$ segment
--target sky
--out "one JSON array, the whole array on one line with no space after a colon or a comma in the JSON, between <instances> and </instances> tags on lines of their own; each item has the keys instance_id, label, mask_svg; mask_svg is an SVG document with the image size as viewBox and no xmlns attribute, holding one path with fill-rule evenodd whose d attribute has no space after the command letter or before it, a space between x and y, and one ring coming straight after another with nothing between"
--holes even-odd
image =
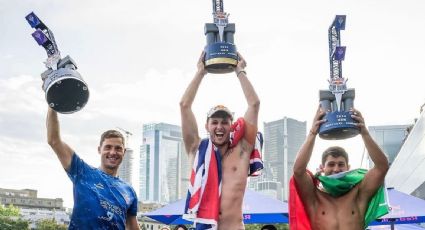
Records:
<instances>
[{"instance_id":1,"label":"sky","mask_svg":"<svg viewBox=\"0 0 425 230\"><path fill-rule=\"evenodd\" d=\"M0 124L0 188L37 189L39 197L53 198L62 197L66 207L72 207L72 184L46 141L45 119L47 106L41 86L40 74L45 70L43 62L47 57L43 48L38 46L31 36L33 30L23 18L32 11L52 30L62 56L70 55L77 63L78 71L89 86L90 96L88 103L80 112L59 116L62 138L89 164L98 167L100 160L97 150L100 134L105 130L119 127L131 132L130 145L135 150L134 183L138 193L138 152L142 137L142 126L153 121L180 125L179 99L196 71L196 63L206 43L203 31L204 24L212 22L212 0L187 0L183 1L89 0L60 1L56 0L0 0ZM368 125L387 125L410 124L419 116L420 107L425 101L425 91L423 87L425 51L425 2L421 0L301 0L297 1L277 0L260 1L224 0L224 10L230 14L229 22L236 24L235 45L247 62L247 74L261 100L259 128L266 122L288 117L307 122L308 131L318 104L318 90L328 88L329 71L327 31L336 14L347 15L346 30L341 32L341 41L347 48L342 75L348 79L347 86L356 90L355 107L361 111ZM217 104L224 104L234 111L236 116L243 116L247 106L237 78L233 73L220 75L208 74L203 80L193 106L201 131L209 108ZM364 146L359 136L348 140L334 141L317 140L309 168L314 169L320 164L320 154L327 146L340 145L349 150L352 167L359 167Z\"/></svg>"}]
</instances>

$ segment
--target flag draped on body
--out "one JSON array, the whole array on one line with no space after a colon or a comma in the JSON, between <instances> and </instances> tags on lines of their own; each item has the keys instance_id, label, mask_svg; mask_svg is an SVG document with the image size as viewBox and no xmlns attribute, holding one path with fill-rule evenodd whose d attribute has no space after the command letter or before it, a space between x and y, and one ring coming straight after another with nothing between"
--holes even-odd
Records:
<instances>
[{"instance_id":1,"label":"flag draped on body","mask_svg":"<svg viewBox=\"0 0 425 230\"><path fill-rule=\"evenodd\" d=\"M197 229L217 229L219 216L222 179L221 154L218 148L214 145L210 139L203 139L200 144L196 153L191 173L190 181L183 218L194 222ZM261 133L257 133L255 146L250 156L250 175L254 176L259 175L259 171L263 168L261 157L261 150L263 138ZM232 148L244 137L245 127L245 121L240 117L232 126L229 147Z\"/></svg>"},{"instance_id":2,"label":"flag draped on body","mask_svg":"<svg viewBox=\"0 0 425 230\"><path fill-rule=\"evenodd\" d=\"M334 197L338 197L343 195L350 191L355 186L363 180L367 170L363 169L357 169L326 176L318 175L314 176L311 172L307 171L312 178L314 185L320 190L329 194ZM311 230L311 224L301 199L299 196L298 190L293 177L290 180L289 212L290 220L290 228L300 230ZM369 204L365 214L364 225L365 228L374 220L388 213L389 208L388 205L384 186L381 186L369 202Z\"/></svg>"}]
</instances>

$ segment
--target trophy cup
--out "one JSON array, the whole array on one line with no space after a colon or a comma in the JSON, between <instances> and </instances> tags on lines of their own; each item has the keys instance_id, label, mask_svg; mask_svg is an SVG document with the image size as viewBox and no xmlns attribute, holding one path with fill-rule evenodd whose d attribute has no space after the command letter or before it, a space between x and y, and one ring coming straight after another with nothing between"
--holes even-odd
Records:
<instances>
[{"instance_id":1,"label":"trophy cup","mask_svg":"<svg viewBox=\"0 0 425 230\"><path fill-rule=\"evenodd\" d=\"M345 30L345 15L337 15L334 20L328 31L329 35L329 47L330 71L329 90L320 90L319 93L321 107L326 112L325 116L326 122L321 125L319 129L319 135L322 139L331 140L339 140L353 137L360 132L351 116L352 112L349 110L354 106L355 90L351 88L347 90L346 82L347 80L342 77L342 61L344 60L346 47L340 45L340 30Z\"/></svg>"},{"instance_id":2,"label":"trophy cup","mask_svg":"<svg viewBox=\"0 0 425 230\"><path fill-rule=\"evenodd\" d=\"M214 23L206 23L204 31L206 36L207 44L205 48L205 64L206 70L210 73L217 73L219 74L232 72L236 66L238 61L238 58L234 42L235 24L232 23L228 24L228 14L223 11L223 0L213 0L213 9Z\"/></svg>"},{"instance_id":3,"label":"trophy cup","mask_svg":"<svg viewBox=\"0 0 425 230\"><path fill-rule=\"evenodd\" d=\"M89 91L87 85L82 78L80 74L76 71L77 67L75 62L68 56L62 59L52 32L32 11L31 13L26 16L26 19L32 28L36 29L32 36L40 46L43 46L47 53L48 57L45 63L47 70L42 73L41 76L43 83L42 87L45 93L45 97L48 104L55 111L66 114L73 113L82 109L87 103L89 96Z\"/></svg>"}]
</instances>

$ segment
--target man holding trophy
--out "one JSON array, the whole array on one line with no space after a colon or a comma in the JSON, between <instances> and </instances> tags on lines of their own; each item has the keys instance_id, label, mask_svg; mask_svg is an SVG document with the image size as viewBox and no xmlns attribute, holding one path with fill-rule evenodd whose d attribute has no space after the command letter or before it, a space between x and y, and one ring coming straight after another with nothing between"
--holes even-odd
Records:
<instances>
[{"instance_id":1,"label":"man holding trophy","mask_svg":"<svg viewBox=\"0 0 425 230\"><path fill-rule=\"evenodd\" d=\"M261 135L257 135L257 126L260 101L245 72L246 60L237 52L233 42L234 24L227 24L227 14L223 12L223 2L219 0L213 0L214 18L215 24L205 24L205 31L207 44L198 61L196 74L184 93L180 102L183 140L192 167L188 194L183 218L194 222L196 229L244 229L242 210L242 204L248 176L256 174L262 167L260 152ZM192 105L199 87L207 72L214 73L228 73L234 71L244 93L248 107L243 118L239 118L235 122L233 113L224 105L213 106L207 114L205 128L209 134L208 138L200 139L196 118L192 110Z\"/></svg>"},{"instance_id":2,"label":"man holding trophy","mask_svg":"<svg viewBox=\"0 0 425 230\"><path fill-rule=\"evenodd\" d=\"M191 107L199 87L207 72L203 61L205 53L203 52L198 61L198 70L186 90L180 102L183 139L190 162L193 166L191 180L184 218L194 221L198 229L235 229L244 229L242 214L242 204L248 176L250 172L250 162L253 158L253 152L255 152L255 146L257 130L257 124L260 102L258 97L245 72L246 63L240 54L238 63L235 69L235 73L239 81L248 105L245 115L233 124L233 114L227 107L220 105L211 108L207 115L205 127L209 135L208 139L202 140L199 135L196 119ZM206 176L208 180L204 185L200 183ZM204 169L207 175L201 175ZM258 162L259 155L255 156ZM254 169L251 173L258 170Z\"/></svg>"},{"instance_id":3,"label":"man holding trophy","mask_svg":"<svg viewBox=\"0 0 425 230\"><path fill-rule=\"evenodd\" d=\"M371 159L374 163L374 167L368 171L362 169L349 171L350 167L347 153L343 148L335 146L325 150L322 155L322 161L320 167L320 172L314 175L306 169L311 157L319 127L327 120L323 119L325 111L319 107L313 121L313 124L304 143L298 152L293 171L293 178L291 179L289 204L290 208L290 227L299 230L322 229L350 229L357 230L364 229L369 222L387 213L387 207L381 205L386 203L382 196L384 191L382 186L389 167L386 156L372 138L365 126L364 120L360 112L356 110L352 110L354 114L350 117L357 122L356 125L360 130L360 134ZM335 191L338 185L348 188L343 191Z\"/></svg>"},{"instance_id":4,"label":"man holding trophy","mask_svg":"<svg viewBox=\"0 0 425 230\"><path fill-rule=\"evenodd\" d=\"M300 230L323 229L327 230L348 229L356 230L365 229L368 225L372 221L388 212L383 185L385 176L389 168L386 156L372 138L367 130L362 114L357 110L353 108L354 89L346 90L345 81L341 75L341 54L337 50L342 50L339 43L339 30L344 28L345 16L337 15L329 31L331 71L330 90L326 92L320 91L320 97L321 103L313 120L312 126L305 141L297 155L293 170L293 176L290 181L289 213L290 219L290 228ZM330 147L323 152L320 170L315 176L307 169L313 150L317 133L325 140L345 139L360 134L371 159L374 163L374 167L368 171L363 169L350 170L348 153L342 148L337 146ZM341 95L348 91L348 95Z\"/></svg>"},{"instance_id":5,"label":"man holding trophy","mask_svg":"<svg viewBox=\"0 0 425 230\"><path fill-rule=\"evenodd\" d=\"M43 86L48 104L46 123L48 143L54 151L73 184L74 204L69 229L139 229L137 221L137 197L133 188L128 184L117 177L119 167L125 154L125 139L119 131L113 130L108 130L101 135L98 151L101 159L99 168L93 167L84 162L71 147L62 140L60 133L60 127L57 113L69 114L81 110L88 100L88 90L87 86L76 69L75 62L68 56L62 59L51 31L40 20L33 12L25 17L32 27L36 29L33 35L39 45L46 49L48 56L46 63L47 70L42 74Z\"/></svg>"}]
</instances>

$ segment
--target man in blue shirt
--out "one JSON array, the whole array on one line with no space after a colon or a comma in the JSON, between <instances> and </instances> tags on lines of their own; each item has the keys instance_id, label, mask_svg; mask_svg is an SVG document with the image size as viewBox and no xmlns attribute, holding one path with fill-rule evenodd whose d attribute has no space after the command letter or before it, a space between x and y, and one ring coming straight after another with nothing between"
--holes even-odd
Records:
<instances>
[{"instance_id":1,"label":"man in blue shirt","mask_svg":"<svg viewBox=\"0 0 425 230\"><path fill-rule=\"evenodd\" d=\"M136 216L137 214L137 197L132 187L117 177L118 168L125 154L124 138L120 132L113 130L108 130L102 134L98 150L101 157L101 163L99 167L95 168L85 163L61 138L58 118L56 112L49 107L46 121L47 131L47 138L49 144L56 154L74 185L73 191L74 197L74 206L69 229L127 229L139 229Z\"/></svg>"}]
</instances>

